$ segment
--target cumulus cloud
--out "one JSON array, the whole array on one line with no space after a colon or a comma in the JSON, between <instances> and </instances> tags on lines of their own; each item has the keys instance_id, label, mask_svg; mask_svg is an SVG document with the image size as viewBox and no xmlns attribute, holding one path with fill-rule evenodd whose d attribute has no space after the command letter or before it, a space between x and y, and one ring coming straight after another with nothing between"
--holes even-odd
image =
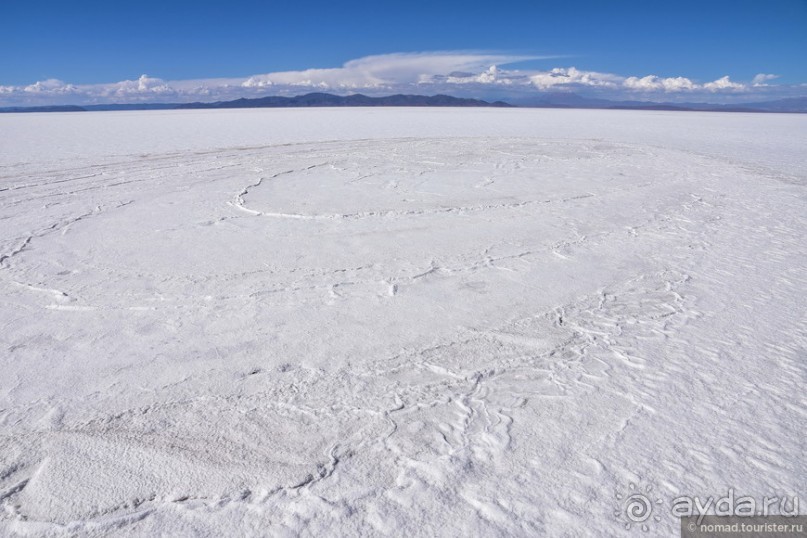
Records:
<instances>
[{"instance_id":1,"label":"cumulus cloud","mask_svg":"<svg viewBox=\"0 0 807 538\"><path fill-rule=\"evenodd\" d=\"M283 85L323 88L349 89L381 88L403 84L428 83L434 77L438 77L452 72L488 70L493 66L520 61L547 57L455 52L430 52L426 53L400 53L370 56L350 61L338 68L280 72L250 77L242 83L242 87L255 88Z\"/></svg>"},{"instance_id":2,"label":"cumulus cloud","mask_svg":"<svg viewBox=\"0 0 807 538\"><path fill-rule=\"evenodd\" d=\"M135 79L102 84L72 84L56 79L50 79L23 86L0 85L0 105L124 103L145 102L175 102L223 100L272 94L291 95L314 91L330 91L336 93L361 92L371 94L408 93L460 93L482 97L493 94L498 98L513 96L525 97L543 91L575 91L595 93L600 96L618 98L635 95L650 96L654 94L735 94L753 87L766 92L767 82L777 77L763 72L746 84L734 81L727 76L704 84L683 76L665 78L654 75L636 75L630 76L579 69L573 66L539 70L533 69L521 70L513 68L512 64L527 60L545 60L558 57L459 51L442 52L399 53L370 56L349 61L339 67L266 73L239 78L217 78L194 80L166 80L145 75Z\"/></svg>"},{"instance_id":3,"label":"cumulus cloud","mask_svg":"<svg viewBox=\"0 0 807 538\"><path fill-rule=\"evenodd\" d=\"M572 87L586 88L619 89L644 92L666 92L671 93L678 92L707 91L711 92L744 90L748 87L744 84L732 81L726 76L704 84L699 84L686 77L672 77L664 78L653 75L649 75L641 77L633 76L625 77L614 74L579 70L574 67L556 68L549 71L537 72L528 78L534 86L542 90Z\"/></svg>"},{"instance_id":4,"label":"cumulus cloud","mask_svg":"<svg viewBox=\"0 0 807 538\"><path fill-rule=\"evenodd\" d=\"M641 78L637 77L628 77L623 82L624 87L631 90L656 91L660 90L668 92L676 92L696 89L697 85L691 80L685 77L681 77L661 78L654 75L650 75Z\"/></svg>"},{"instance_id":5,"label":"cumulus cloud","mask_svg":"<svg viewBox=\"0 0 807 538\"><path fill-rule=\"evenodd\" d=\"M463 71L453 71L446 76L440 75L425 75L419 78L419 83L424 84L432 84L442 82L449 84L472 85L485 85L496 84L511 85L524 78L511 71L503 71L495 65L492 65L480 73L476 73Z\"/></svg>"},{"instance_id":6,"label":"cumulus cloud","mask_svg":"<svg viewBox=\"0 0 807 538\"><path fill-rule=\"evenodd\" d=\"M61 94L72 93L76 91L76 86L69 84L57 79L47 79L49 80L39 81L33 84L23 87L22 91L30 93L38 93Z\"/></svg>"},{"instance_id":7,"label":"cumulus cloud","mask_svg":"<svg viewBox=\"0 0 807 538\"><path fill-rule=\"evenodd\" d=\"M608 88L616 88L623 78L616 75L591 71L582 71L573 67L567 68L555 68L549 71L539 72L529 77L533 85L540 89L547 89L559 86L572 86L570 85L601 87Z\"/></svg>"},{"instance_id":8,"label":"cumulus cloud","mask_svg":"<svg viewBox=\"0 0 807 538\"><path fill-rule=\"evenodd\" d=\"M96 102L137 102L152 101L157 97L185 101L197 99L225 99L264 94L268 88L279 94L298 93L304 89L310 90L343 92L356 91L416 91L419 85L435 85L443 83L460 82L461 78L446 76L450 73L469 72L469 78L463 82L483 84L499 81L504 84L511 84L513 77L498 77L498 66L525 60L548 59L547 56L462 52L437 52L399 53L370 56L349 61L340 67L267 73L241 78L168 81L144 75L136 79L103 84L73 85L55 79L37 82L29 86L0 86L0 93L16 97L16 104L42 103L55 101L57 97L72 94L78 104L90 104Z\"/></svg>"},{"instance_id":9,"label":"cumulus cloud","mask_svg":"<svg viewBox=\"0 0 807 538\"><path fill-rule=\"evenodd\" d=\"M718 92L731 92L742 91L748 89L748 85L741 83L732 81L729 76L725 76L713 81L702 84L699 84L688 78L684 77L677 77L663 78L652 75L642 77L628 77L623 80L622 84L624 88L633 91L689 92L704 91L713 93Z\"/></svg>"},{"instance_id":10,"label":"cumulus cloud","mask_svg":"<svg viewBox=\"0 0 807 538\"><path fill-rule=\"evenodd\" d=\"M161 79L150 77L144 73L136 80L126 80L103 86L100 90L101 95L106 96L126 97L132 95L138 96L149 95L171 94L175 93L175 89Z\"/></svg>"},{"instance_id":11,"label":"cumulus cloud","mask_svg":"<svg viewBox=\"0 0 807 538\"><path fill-rule=\"evenodd\" d=\"M766 74L760 73L755 76L752 81L752 85L756 87L768 86L767 82L775 79L779 77L779 75L771 74Z\"/></svg>"},{"instance_id":12,"label":"cumulus cloud","mask_svg":"<svg viewBox=\"0 0 807 538\"><path fill-rule=\"evenodd\" d=\"M705 84L704 83L703 88L713 92L723 90L742 90L747 87L743 84L734 82L730 80L729 76L724 76L716 80Z\"/></svg>"}]
</instances>

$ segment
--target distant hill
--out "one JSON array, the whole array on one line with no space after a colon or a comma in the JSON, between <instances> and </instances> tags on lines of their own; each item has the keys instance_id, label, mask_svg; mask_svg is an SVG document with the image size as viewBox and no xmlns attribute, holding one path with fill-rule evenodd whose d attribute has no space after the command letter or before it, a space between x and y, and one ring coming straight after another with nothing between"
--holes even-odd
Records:
<instances>
[{"instance_id":1,"label":"distant hill","mask_svg":"<svg viewBox=\"0 0 807 538\"><path fill-rule=\"evenodd\" d=\"M250 99L242 98L237 100L211 103L190 103L178 105L177 109L256 108L324 107L476 107L509 107L513 105L501 101L491 102L476 99L460 98L444 95L425 96L421 95L406 95L400 94L382 97L371 97L360 94L341 96L325 93L310 93L305 95L290 97L272 96Z\"/></svg>"},{"instance_id":2,"label":"distant hill","mask_svg":"<svg viewBox=\"0 0 807 538\"><path fill-rule=\"evenodd\" d=\"M518 102L518 106L538 108L563 108L608 109L653 110L680 111L706 111L729 112L772 112L807 113L807 97L790 98L764 102L723 105L711 103L698 103L686 102L682 103L639 101L616 101L583 97L573 93L561 92L543 94Z\"/></svg>"},{"instance_id":3,"label":"distant hill","mask_svg":"<svg viewBox=\"0 0 807 538\"><path fill-rule=\"evenodd\" d=\"M137 104L110 104L88 105L82 106L88 111L109 111L132 110L163 110L176 109L179 105L176 103L139 103Z\"/></svg>"},{"instance_id":4,"label":"distant hill","mask_svg":"<svg viewBox=\"0 0 807 538\"><path fill-rule=\"evenodd\" d=\"M614 101L605 99L589 98L566 92L537 94L514 104L499 101L490 102L482 100L441 95L426 96L397 94L389 96L372 97L360 94L341 96L325 93L312 93L292 97L274 96L207 103L157 103L43 106L35 107L12 107L0 108L0 112L67 112L131 110L215 109L252 108L333 107L507 107L605 109L684 111L749 112L807 113L807 97L788 98L771 101L725 105L706 103L682 103L639 101Z\"/></svg>"},{"instance_id":5,"label":"distant hill","mask_svg":"<svg viewBox=\"0 0 807 538\"><path fill-rule=\"evenodd\" d=\"M72 105L55 105L51 106L16 107L0 108L0 112L15 113L44 112L82 112L87 110L83 107Z\"/></svg>"},{"instance_id":6,"label":"distant hill","mask_svg":"<svg viewBox=\"0 0 807 538\"><path fill-rule=\"evenodd\" d=\"M746 103L741 106L762 110L768 112L807 112L807 97L795 97L793 98L788 98L772 101L756 103Z\"/></svg>"}]
</instances>

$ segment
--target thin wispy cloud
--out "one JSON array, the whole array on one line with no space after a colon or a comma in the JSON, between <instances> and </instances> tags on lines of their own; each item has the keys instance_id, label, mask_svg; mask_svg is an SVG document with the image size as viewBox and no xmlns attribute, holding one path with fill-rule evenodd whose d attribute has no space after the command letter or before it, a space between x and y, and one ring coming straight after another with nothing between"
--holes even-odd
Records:
<instances>
[{"instance_id":1,"label":"thin wispy cloud","mask_svg":"<svg viewBox=\"0 0 807 538\"><path fill-rule=\"evenodd\" d=\"M348 89L369 88L380 88L404 84L413 84L425 81L430 77L460 71L477 71L489 69L492 65L508 64L520 61L555 58L551 56L533 56L453 52L430 52L428 53L400 53L370 56L350 61L339 68L281 72L249 77L242 85L246 87L283 85L298 86L316 86L326 88L344 88Z\"/></svg>"},{"instance_id":2,"label":"thin wispy cloud","mask_svg":"<svg viewBox=\"0 0 807 538\"><path fill-rule=\"evenodd\" d=\"M752 81L752 85L756 87L768 86L768 82L773 80L779 78L779 75L772 74L768 74L760 73L755 76Z\"/></svg>"},{"instance_id":3,"label":"thin wispy cloud","mask_svg":"<svg viewBox=\"0 0 807 538\"><path fill-rule=\"evenodd\" d=\"M541 70L512 68L515 63L529 60L560 61L563 56L527 55L458 51L399 53L369 56L349 61L340 67L266 73L240 78L217 78L190 80L167 80L143 75L136 79L100 84L75 84L55 79L42 80L23 86L0 85L0 105L65 104L190 101L194 100L211 101L271 94L284 95L297 94L309 91L328 91L336 93L441 93L485 95L492 92L505 97L511 92L521 97L548 91L593 91L610 98L686 95L737 95L751 90L766 91L777 76L761 73L748 82L734 81L727 75L712 81L697 81L684 76L662 77L652 74L627 75L578 69L572 66Z\"/></svg>"}]
</instances>

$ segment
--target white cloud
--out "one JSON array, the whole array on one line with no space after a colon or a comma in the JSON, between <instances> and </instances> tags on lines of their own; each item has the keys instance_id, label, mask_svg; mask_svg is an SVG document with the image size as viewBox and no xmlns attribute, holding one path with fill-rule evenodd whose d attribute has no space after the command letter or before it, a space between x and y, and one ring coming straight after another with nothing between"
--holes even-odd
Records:
<instances>
[{"instance_id":1,"label":"white cloud","mask_svg":"<svg viewBox=\"0 0 807 538\"><path fill-rule=\"evenodd\" d=\"M542 57L476 53L448 52L428 52L426 53L401 53L371 56L349 61L339 68L279 72L252 76L240 84L244 87L255 88L279 85L342 89L380 88L403 84L414 84L428 82L434 77L457 71L477 71L493 66Z\"/></svg>"},{"instance_id":2,"label":"white cloud","mask_svg":"<svg viewBox=\"0 0 807 538\"><path fill-rule=\"evenodd\" d=\"M555 68L549 71L539 72L529 77L532 84L539 89L547 89L559 86L569 86L573 85L612 88L616 87L622 81L622 77L611 74L588 71L581 71L572 66L568 68Z\"/></svg>"},{"instance_id":3,"label":"white cloud","mask_svg":"<svg viewBox=\"0 0 807 538\"><path fill-rule=\"evenodd\" d=\"M273 82L270 80L266 80L256 76L257 77L250 77L241 84L242 87L247 88L262 88L272 86Z\"/></svg>"},{"instance_id":4,"label":"white cloud","mask_svg":"<svg viewBox=\"0 0 807 538\"><path fill-rule=\"evenodd\" d=\"M631 90L654 91L676 92L696 89L697 85L691 80L685 77L681 77L661 78L654 75L650 75L641 78L635 77L628 77L623 82L624 87Z\"/></svg>"},{"instance_id":5,"label":"white cloud","mask_svg":"<svg viewBox=\"0 0 807 538\"><path fill-rule=\"evenodd\" d=\"M732 82L727 75L715 81L700 85L685 77L672 77L664 78L653 75L641 77L634 76L626 77L614 74L579 70L574 67L556 68L549 71L537 72L529 77L532 84L539 89L549 89L559 87L587 87L609 89L621 88L632 91L655 92L676 92L706 90L713 92L725 90L741 90L747 88L744 84Z\"/></svg>"},{"instance_id":6,"label":"white cloud","mask_svg":"<svg viewBox=\"0 0 807 538\"><path fill-rule=\"evenodd\" d=\"M725 76L713 81L702 84L698 84L686 77L678 77L662 78L652 75L640 78L638 77L628 77L623 80L623 87L629 90L636 91L690 92L699 91L705 91L713 93L718 92L729 92L746 90L748 86L742 83L732 81L729 76Z\"/></svg>"},{"instance_id":7,"label":"white cloud","mask_svg":"<svg viewBox=\"0 0 807 538\"><path fill-rule=\"evenodd\" d=\"M156 96L186 101L197 99L224 99L264 94L268 87L280 94L299 92L303 89L344 92L351 91L417 91L417 85L446 82L446 73L469 71L471 76L466 82L482 84L494 82L511 83L510 77L499 80L497 66L524 60L546 59L550 57L467 52L423 52L418 53L399 53L364 57L346 62L342 67L266 73L243 78L168 81L143 75L137 79L104 84L73 85L54 79L37 82L29 86L0 86L2 94L15 97L16 104L42 103L53 102L60 96L73 93L76 103L152 101Z\"/></svg>"},{"instance_id":8,"label":"white cloud","mask_svg":"<svg viewBox=\"0 0 807 538\"><path fill-rule=\"evenodd\" d=\"M740 83L736 83L730 80L729 76L724 76L714 81L704 84L703 87L705 89L713 92L723 90L740 90L747 89L745 85Z\"/></svg>"},{"instance_id":9,"label":"white cloud","mask_svg":"<svg viewBox=\"0 0 807 538\"><path fill-rule=\"evenodd\" d=\"M67 84L60 80L56 79L47 79L49 80L39 81L33 84L24 87L22 91L30 93L41 93L58 94L73 93L78 88L71 84Z\"/></svg>"},{"instance_id":10,"label":"white cloud","mask_svg":"<svg viewBox=\"0 0 807 538\"><path fill-rule=\"evenodd\" d=\"M747 84L733 81L727 76L703 84L682 76L664 78L654 75L632 76L562 67L545 70L520 70L508 68L508 64L526 60L545 60L553 57L515 55L480 52L445 52L400 53L370 56L349 61L340 67L259 74L241 78L219 78L171 81L143 75L136 79L103 84L71 84L55 79L44 80L25 86L0 85L0 106L46 104L77 104L141 102L184 102L198 100L213 101L265 95L294 95L311 91L330 91L336 93L362 92L372 94L407 93L451 93L456 91L483 98L494 93L497 99L511 96L526 98L538 91L568 90L592 93L607 98L623 98L640 92L644 98L647 94L659 93L714 94L723 93L731 95L753 87L766 92L784 86L767 87L767 83L777 75L759 74Z\"/></svg>"},{"instance_id":11,"label":"white cloud","mask_svg":"<svg viewBox=\"0 0 807 538\"><path fill-rule=\"evenodd\" d=\"M752 85L756 87L767 86L767 82L775 79L780 77L779 75L771 74L766 74L760 73L755 76L752 81Z\"/></svg>"},{"instance_id":12,"label":"white cloud","mask_svg":"<svg viewBox=\"0 0 807 538\"><path fill-rule=\"evenodd\" d=\"M492 65L482 72L477 74L467 72L457 71L452 72L447 76L443 77L432 75L422 77L418 82L426 84L436 82L442 79L449 84L478 84L482 85L497 84L504 84L506 85L513 84L515 78L512 72L506 71L502 72L496 65Z\"/></svg>"},{"instance_id":13,"label":"white cloud","mask_svg":"<svg viewBox=\"0 0 807 538\"><path fill-rule=\"evenodd\" d=\"M126 80L104 86L101 90L101 95L124 97L131 95L139 96L146 95L168 94L175 93L175 89L161 79L150 77L144 74L136 80Z\"/></svg>"}]
</instances>

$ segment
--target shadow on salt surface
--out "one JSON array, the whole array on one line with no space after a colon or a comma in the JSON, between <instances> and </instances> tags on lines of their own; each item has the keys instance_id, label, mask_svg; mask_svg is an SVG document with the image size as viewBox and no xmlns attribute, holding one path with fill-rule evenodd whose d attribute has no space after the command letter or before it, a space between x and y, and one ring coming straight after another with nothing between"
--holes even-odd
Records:
<instances>
[{"instance_id":1,"label":"shadow on salt surface","mask_svg":"<svg viewBox=\"0 0 807 538\"><path fill-rule=\"evenodd\" d=\"M600 425L592 432L582 424L564 434L577 438L617 427L637 404L598 393L613 371L621 371L619 385L634 384L634 399L647 395L647 378L623 369L624 351L637 338L662 338L693 316L676 289L688 280L680 275L664 274L635 280L567 306L516 321L495 330L470 331L458 341L331 373L297 374L292 381L269 374L259 385L276 387L273 392L224 398L204 397L133 410L81 424L62 423L42 424L46 431L21 437L21 445L36 436L44 441L32 452L18 451L19 465L9 474L25 478L19 490L10 493L26 519L64 523L80 520L100 522L103 516L157 509L168 504L199 500L212 509L232 503L266 504L276 494L292 495L297 488L317 485L326 478L342 495L357 485L349 475L358 471L385 476L384 497L372 503L370 524L381 530L389 527L383 507L422 511L456 488L461 494L451 500L458 514L470 507L515 532L513 513L492 501L504 490L514 494L524 477L507 477L501 470L518 463L530 475L533 463L563 439L533 437L543 421L556 421L560 412L566 425L593 420L591 412L573 419L563 401L576 402L582 396L599 401ZM534 413L526 403L537 398L547 402L537 425L522 415ZM520 442L513 439L514 416L519 416ZM342 459L351 459L354 469L344 471L337 466ZM495 484L483 485L490 472L500 477Z\"/></svg>"},{"instance_id":2,"label":"shadow on salt surface","mask_svg":"<svg viewBox=\"0 0 807 538\"><path fill-rule=\"evenodd\" d=\"M64 523L79 520L89 520L108 514L136 510L144 503L182 502L190 497L211 501L244 500L306 485L330 473L347 446L357 444L361 439L377 435L382 423L371 415L309 410L276 404L255 398L201 398L197 400L135 410L81 425L68 425L44 435L37 452L47 456L40 462L15 499L27 519Z\"/></svg>"}]
</instances>

